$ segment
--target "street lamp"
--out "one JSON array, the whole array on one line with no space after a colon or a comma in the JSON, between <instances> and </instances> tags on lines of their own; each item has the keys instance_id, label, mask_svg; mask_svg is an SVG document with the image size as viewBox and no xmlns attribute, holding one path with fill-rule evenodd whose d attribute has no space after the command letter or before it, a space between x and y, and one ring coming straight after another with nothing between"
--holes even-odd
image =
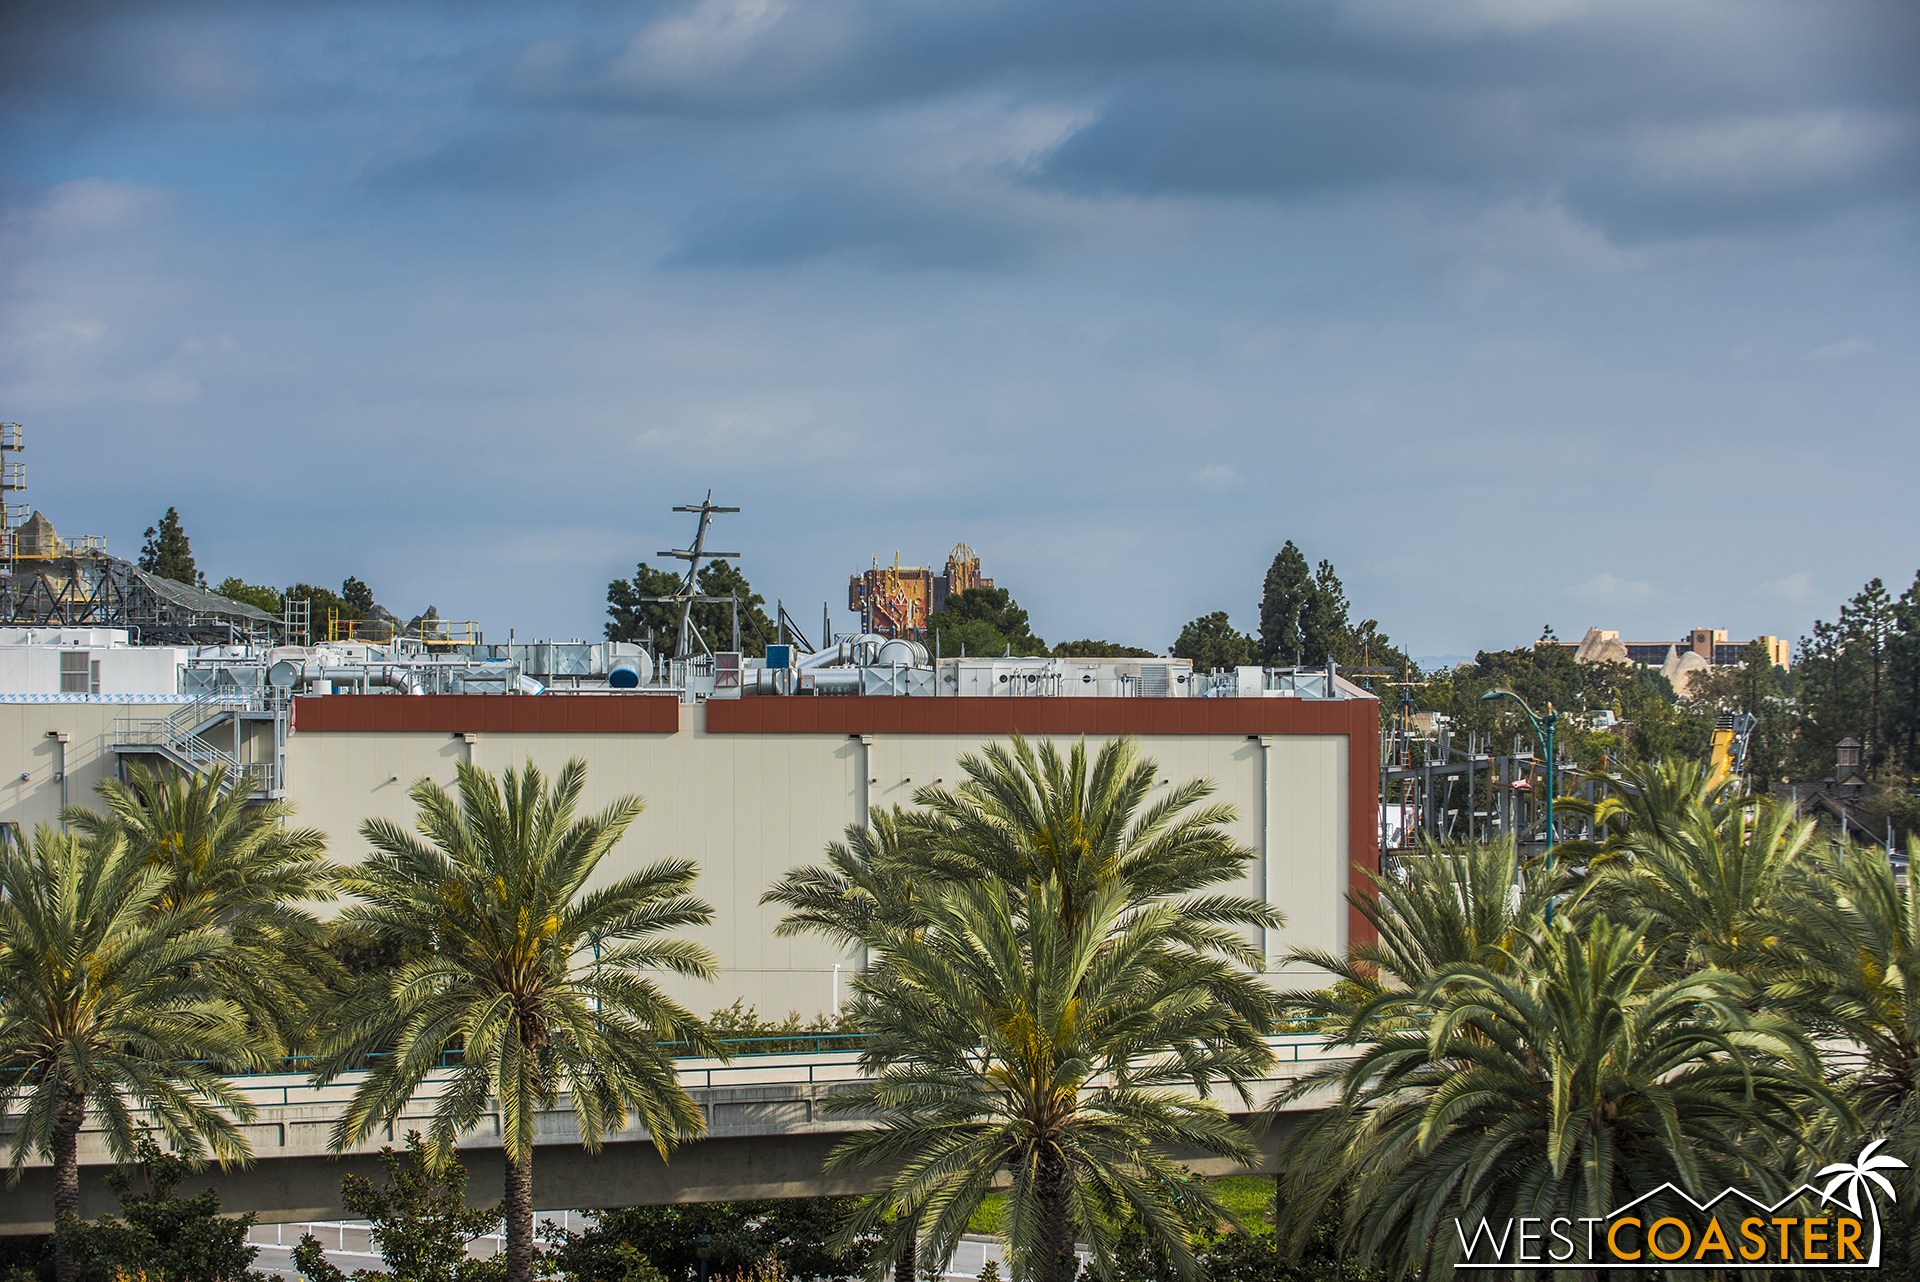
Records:
<instances>
[{"instance_id":1,"label":"street lamp","mask_svg":"<svg viewBox=\"0 0 1920 1282\"><path fill-rule=\"evenodd\" d=\"M711 1251L712 1234L703 1232L694 1236L695 1252L700 1264L700 1282L707 1282L709 1262Z\"/></svg>"},{"instance_id":2,"label":"street lamp","mask_svg":"<svg viewBox=\"0 0 1920 1282\"><path fill-rule=\"evenodd\" d=\"M1555 862L1553 850L1556 839L1554 819L1554 804L1557 793L1557 767L1555 745L1557 713L1549 701L1544 724L1522 697L1508 689L1493 689L1479 696L1482 703L1508 697L1520 705L1534 729L1537 739L1543 746L1547 762L1547 793L1545 815L1547 851L1547 869L1551 875ZM1547 908L1547 920L1552 921L1553 905L1550 899Z\"/></svg>"}]
</instances>

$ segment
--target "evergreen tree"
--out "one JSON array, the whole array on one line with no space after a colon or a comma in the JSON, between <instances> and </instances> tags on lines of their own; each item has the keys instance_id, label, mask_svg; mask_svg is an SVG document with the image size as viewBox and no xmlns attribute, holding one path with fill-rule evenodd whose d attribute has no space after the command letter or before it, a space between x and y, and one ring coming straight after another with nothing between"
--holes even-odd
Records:
<instances>
[{"instance_id":1,"label":"evergreen tree","mask_svg":"<svg viewBox=\"0 0 1920 1282\"><path fill-rule=\"evenodd\" d=\"M1184 626L1170 653L1175 657L1191 659L1197 672L1208 672L1230 669L1254 663L1255 644L1252 638L1236 631L1225 611L1218 611L1196 619Z\"/></svg>"},{"instance_id":2,"label":"evergreen tree","mask_svg":"<svg viewBox=\"0 0 1920 1282\"><path fill-rule=\"evenodd\" d=\"M738 600L739 640L741 654L751 657L764 657L767 644L778 640L777 624L764 610L765 598L754 591L744 574L734 565L726 561L714 561L703 567L698 576L699 591L702 595L732 597ZM696 603L692 619L713 650L732 649L734 608L730 603Z\"/></svg>"},{"instance_id":3,"label":"evergreen tree","mask_svg":"<svg viewBox=\"0 0 1920 1282\"><path fill-rule=\"evenodd\" d=\"M157 527L148 527L144 534L145 541L138 559L138 567L157 576L192 585L199 580L188 536L182 526L175 508L169 507Z\"/></svg>"},{"instance_id":4,"label":"evergreen tree","mask_svg":"<svg viewBox=\"0 0 1920 1282\"><path fill-rule=\"evenodd\" d=\"M279 590L263 585L250 585L237 577L231 576L221 581L215 590L217 594L242 603L252 605L278 618L283 612L283 599Z\"/></svg>"},{"instance_id":5,"label":"evergreen tree","mask_svg":"<svg viewBox=\"0 0 1920 1282\"><path fill-rule=\"evenodd\" d=\"M1342 653L1349 634L1348 603L1344 588L1331 562L1323 559L1318 565L1311 594L1302 618L1302 645L1304 662L1318 666L1331 658L1341 662L1351 662Z\"/></svg>"},{"instance_id":6,"label":"evergreen tree","mask_svg":"<svg viewBox=\"0 0 1920 1282\"><path fill-rule=\"evenodd\" d=\"M671 570L653 568L641 561L632 580L618 579L609 584L607 593L609 622L605 627L607 640L638 643L650 635L664 647L671 648L677 632L679 609L672 603L642 600L643 598L673 595L681 590L683 578Z\"/></svg>"},{"instance_id":7,"label":"evergreen tree","mask_svg":"<svg viewBox=\"0 0 1920 1282\"><path fill-rule=\"evenodd\" d=\"M1799 725L1795 740L1795 774L1800 779L1820 779L1833 769L1838 741L1852 736L1863 744L1862 759L1870 772L1880 771L1887 740L1882 723L1899 620L1897 606L1877 577L1842 607L1838 623L1816 621L1812 637L1802 639L1799 668Z\"/></svg>"},{"instance_id":8,"label":"evergreen tree","mask_svg":"<svg viewBox=\"0 0 1920 1282\"><path fill-rule=\"evenodd\" d=\"M373 608L376 603L370 587L356 577L350 576L344 580L340 597L344 605L355 612L353 618L364 618Z\"/></svg>"},{"instance_id":9,"label":"evergreen tree","mask_svg":"<svg viewBox=\"0 0 1920 1282\"><path fill-rule=\"evenodd\" d=\"M1158 657L1155 651L1125 645L1104 640L1089 639L1057 643L1051 652L1054 657L1073 658L1153 658Z\"/></svg>"},{"instance_id":10,"label":"evergreen tree","mask_svg":"<svg viewBox=\"0 0 1920 1282\"><path fill-rule=\"evenodd\" d=\"M1920 774L1920 574L1916 574L1914 582L1899 598L1894 609L1896 624L1887 659L1887 691L1884 722L1887 745L1890 755L1896 753L1907 775Z\"/></svg>"},{"instance_id":11,"label":"evergreen tree","mask_svg":"<svg viewBox=\"0 0 1920 1282\"><path fill-rule=\"evenodd\" d=\"M1259 613L1260 652L1263 662L1276 666L1313 661L1305 655L1304 624L1316 590L1311 571L1304 556L1292 542L1288 541L1274 559L1266 575Z\"/></svg>"},{"instance_id":12,"label":"evergreen tree","mask_svg":"<svg viewBox=\"0 0 1920 1282\"><path fill-rule=\"evenodd\" d=\"M371 590L357 578L350 577L343 582L341 592L304 583L297 583L287 588L282 595L283 599L309 601L312 625L317 641L326 639L329 618L347 621L364 619L373 605Z\"/></svg>"},{"instance_id":13,"label":"evergreen tree","mask_svg":"<svg viewBox=\"0 0 1920 1282\"><path fill-rule=\"evenodd\" d=\"M960 655L962 644L971 655L1000 655L1009 649L1014 656L1045 656L1049 646L1030 629L1028 612L1018 606L1007 589L976 587L948 595L941 609L928 618L928 644L931 649L937 642L943 657Z\"/></svg>"}]
</instances>

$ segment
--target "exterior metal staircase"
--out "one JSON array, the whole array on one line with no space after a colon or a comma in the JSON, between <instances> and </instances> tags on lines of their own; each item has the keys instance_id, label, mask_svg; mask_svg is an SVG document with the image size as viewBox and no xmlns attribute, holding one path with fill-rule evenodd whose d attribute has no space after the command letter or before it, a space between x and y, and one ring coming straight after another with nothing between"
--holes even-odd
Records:
<instances>
[{"instance_id":1,"label":"exterior metal staircase","mask_svg":"<svg viewBox=\"0 0 1920 1282\"><path fill-rule=\"evenodd\" d=\"M226 773L225 792L237 787L263 799L278 793L276 762L244 762L229 748L222 748L208 736L227 727L237 727L247 712L274 716L277 690L259 691L217 691L199 696L164 718L116 718L113 750L123 758L142 755L161 758L180 770L197 775L224 768Z\"/></svg>"}]
</instances>

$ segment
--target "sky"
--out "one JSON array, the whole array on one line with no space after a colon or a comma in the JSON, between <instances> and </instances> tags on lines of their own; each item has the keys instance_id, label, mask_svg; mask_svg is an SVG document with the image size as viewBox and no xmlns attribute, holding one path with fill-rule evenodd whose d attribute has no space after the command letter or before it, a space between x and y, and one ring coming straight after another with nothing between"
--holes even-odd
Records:
<instances>
[{"instance_id":1,"label":"sky","mask_svg":"<svg viewBox=\"0 0 1920 1282\"><path fill-rule=\"evenodd\" d=\"M1798 637L1874 576L1903 588L1920 568L1914 501L1920 470L1920 9L1906 0L592 0L579 3L22 0L0 16L0 418L25 424L28 496L66 535L97 534L127 557L167 506L178 508L208 578L333 584L357 574L394 613L478 619L491 639L601 636L607 583L689 538L676 503L726 503L711 542L810 627L872 560L938 565L964 540L1049 640L1094 637L1164 649L1186 620L1219 609L1252 631L1264 569L1285 540L1336 566L1356 609L1417 655L1470 653L1603 626L1652 641L1698 626Z\"/></svg>"}]
</instances>

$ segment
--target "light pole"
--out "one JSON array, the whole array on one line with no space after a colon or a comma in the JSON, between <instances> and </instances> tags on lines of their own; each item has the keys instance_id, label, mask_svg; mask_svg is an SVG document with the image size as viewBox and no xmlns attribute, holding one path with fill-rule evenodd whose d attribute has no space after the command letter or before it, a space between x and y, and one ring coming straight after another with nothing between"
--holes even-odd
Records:
<instances>
[{"instance_id":1,"label":"light pole","mask_svg":"<svg viewBox=\"0 0 1920 1282\"><path fill-rule=\"evenodd\" d=\"M696 1235L694 1239L696 1255L700 1263L700 1282L707 1282L712 1237L710 1233L703 1232Z\"/></svg>"},{"instance_id":2,"label":"light pole","mask_svg":"<svg viewBox=\"0 0 1920 1282\"><path fill-rule=\"evenodd\" d=\"M1554 820L1554 804L1557 793L1557 768L1555 744L1557 713L1549 701L1544 724L1522 697L1512 691L1503 688L1487 691L1480 696L1482 703L1508 697L1519 704L1533 727L1537 741L1543 745L1547 763L1547 793L1545 809L1547 868L1550 875L1555 867L1554 847L1556 840ZM1550 897L1546 912L1547 920L1551 924L1553 913L1553 903Z\"/></svg>"}]
</instances>

